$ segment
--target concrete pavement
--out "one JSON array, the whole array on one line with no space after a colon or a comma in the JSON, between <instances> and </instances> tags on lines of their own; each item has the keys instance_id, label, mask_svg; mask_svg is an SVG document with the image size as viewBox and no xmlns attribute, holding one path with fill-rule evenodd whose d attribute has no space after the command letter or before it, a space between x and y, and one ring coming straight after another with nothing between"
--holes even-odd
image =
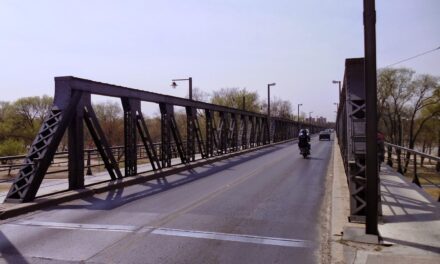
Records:
<instances>
[{"instance_id":1,"label":"concrete pavement","mask_svg":"<svg viewBox=\"0 0 440 264\"><path fill-rule=\"evenodd\" d=\"M345 226L364 228L364 225L348 223L349 207L349 195L347 182L339 150L335 144L334 153L332 199L332 218L331 231L332 263L354 263L358 264L393 263L427 264L440 263L440 212L439 203L433 199L420 188L386 166L382 165L380 176L383 220L379 225L379 232L383 242L379 244L368 244L344 240L342 234Z\"/></svg>"}]
</instances>

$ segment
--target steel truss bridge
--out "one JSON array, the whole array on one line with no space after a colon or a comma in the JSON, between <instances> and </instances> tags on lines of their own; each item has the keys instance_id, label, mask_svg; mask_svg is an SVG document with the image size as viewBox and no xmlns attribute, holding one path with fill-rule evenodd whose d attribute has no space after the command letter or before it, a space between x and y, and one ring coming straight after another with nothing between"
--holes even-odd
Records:
<instances>
[{"instance_id":1,"label":"steel truss bridge","mask_svg":"<svg viewBox=\"0 0 440 264\"><path fill-rule=\"evenodd\" d=\"M196 152L200 154L202 159L291 139L297 136L299 128L308 127L313 134L326 127L298 122L287 119L232 108L119 86L72 77L56 77L54 103L32 144L16 177L8 193L5 201L18 203L29 202L34 200L64 134L68 132L68 189L73 190L84 188L84 124L85 124L99 152L111 180L137 175L138 160L137 149L138 137L141 141L153 170L160 170L171 166L172 148L176 148L181 162L185 164L195 161ZM124 123L124 145L123 149L125 158L124 174L121 172L96 115L91 102L91 95L99 95L120 98L123 107ZM155 142L153 142L141 110L141 101L159 104L161 119L160 151L156 151ZM183 139L177 125L174 113L174 106L184 107L186 111L186 139ZM198 109L204 112L203 120L198 114ZM200 128L203 121L204 131Z\"/></svg>"}]
</instances>

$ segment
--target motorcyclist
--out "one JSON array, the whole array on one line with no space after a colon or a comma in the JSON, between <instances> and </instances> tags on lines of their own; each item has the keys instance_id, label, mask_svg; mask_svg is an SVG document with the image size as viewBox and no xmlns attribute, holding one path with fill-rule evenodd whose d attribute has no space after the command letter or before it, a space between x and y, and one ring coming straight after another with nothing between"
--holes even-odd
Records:
<instances>
[{"instance_id":1,"label":"motorcyclist","mask_svg":"<svg viewBox=\"0 0 440 264\"><path fill-rule=\"evenodd\" d=\"M301 129L299 135L298 140L299 138L298 144L299 148L306 147L308 148L309 152L310 152L311 147L309 141L310 143L310 137L308 131L305 129Z\"/></svg>"}]
</instances>

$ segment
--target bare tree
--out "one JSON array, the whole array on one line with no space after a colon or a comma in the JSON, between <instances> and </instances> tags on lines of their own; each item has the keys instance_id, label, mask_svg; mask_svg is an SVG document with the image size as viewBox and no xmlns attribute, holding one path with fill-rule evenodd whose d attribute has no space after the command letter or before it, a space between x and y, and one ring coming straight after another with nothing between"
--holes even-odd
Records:
<instances>
[{"instance_id":1,"label":"bare tree","mask_svg":"<svg viewBox=\"0 0 440 264\"><path fill-rule=\"evenodd\" d=\"M105 135L108 141L109 145L122 145L124 140L123 133L123 117L122 113L123 113L121 106L116 102L108 101L103 103L93 104L94 109L97 117Z\"/></svg>"},{"instance_id":2,"label":"bare tree","mask_svg":"<svg viewBox=\"0 0 440 264\"><path fill-rule=\"evenodd\" d=\"M402 146L406 143L410 149L414 148L418 137L424 127L426 122L439 114L438 110L429 111L429 114L422 115L422 110L438 106L440 102L440 97L437 96L439 87L439 78L428 75L422 75L416 76L413 70L402 68L396 69L390 68L386 68L379 71L378 78L378 103L380 128L385 132L386 138L394 144ZM402 166L400 150L397 150L397 159L398 171L404 173L408 167L409 161L409 153L407 154L404 168ZM406 135L404 138L404 131Z\"/></svg>"},{"instance_id":3,"label":"bare tree","mask_svg":"<svg viewBox=\"0 0 440 264\"><path fill-rule=\"evenodd\" d=\"M440 115L440 79L429 75L422 75L412 82L412 97L408 105L408 111L410 119L408 141L408 146L410 149L414 149L417 138L428 120ZM406 172L409 162L410 153L408 151L407 153L404 170ZM424 109L429 109L432 111L427 111L425 115L421 115L420 112Z\"/></svg>"}]
</instances>

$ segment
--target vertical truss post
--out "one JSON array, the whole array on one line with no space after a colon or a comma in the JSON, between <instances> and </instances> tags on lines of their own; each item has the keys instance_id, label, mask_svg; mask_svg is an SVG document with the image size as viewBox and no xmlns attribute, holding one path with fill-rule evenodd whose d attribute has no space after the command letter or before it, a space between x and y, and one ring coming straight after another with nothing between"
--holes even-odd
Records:
<instances>
[{"instance_id":1,"label":"vertical truss post","mask_svg":"<svg viewBox=\"0 0 440 264\"><path fill-rule=\"evenodd\" d=\"M261 121L261 131L260 129L262 136L261 134L262 143L263 145L271 143L270 142L270 137L269 139L270 134L268 132L270 131L268 127L269 123L267 118L262 118Z\"/></svg>"},{"instance_id":2,"label":"vertical truss post","mask_svg":"<svg viewBox=\"0 0 440 264\"><path fill-rule=\"evenodd\" d=\"M68 178L69 190L72 190L84 188L84 131L83 127L84 109L84 102L81 95L81 98L78 102L77 106L72 114L72 119L70 122L68 129ZM90 169L90 151L87 164Z\"/></svg>"},{"instance_id":3,"label":"vertical truss post","mask_svg":"<svg viewBox=\"0 0 440 264\"><path fill-rule=\"evenodd\" d=\"M164 103L160 103L159 106L160 106L161 118L161 160L162 164L161 167L163 168L172 166L171 165L172 152L171 149L171 120L169 112L173 110L168 108L172 107L171 108L173 107Z\"/></svg>"},{"instance_id":4,"label":"vertical truss post","mask_svg":"<svg viewBox=\"0 0 440 264\"><path fill-rule=\"evenodd\" d=\"M125 163L125 176L132 176L137 174L137 134L136 136L137 113L140 109L140 102L141 101L127 98L121 98L124 112L124 141L125 149L124 147Z\"/></svg>"},{"instance_id":5,"label":"vertical truss post","mask_svg":"<svg viewBox=\"0 0 440 264\"><path fill-rule=\"evenodd\" d=\"M247 149L248 145L248 116L244 115L241 115L242 128L242 149Z\"/></svg>"},{"instance_id":6,"label":"vertical truss post","mask_svg":"<svg viewBox=\"0 0 440 264\"><path fill-rule=\"evenodd\" d=\"M256 143L256 118L255 116L251 116L250 118L251 128L249 140L250 140L250 147L255 147Z\"/></svg>"},{"instance_id":7,"label":"vertical truss post","mask_svg":"<svg viewBox=\"0 0 440 264\"><path fill-rule=\"evenodd\" d=\"M233 151L238 151L238 139L239 129L237 115L235 114L231 114L231 120L232 128L231 126L232 134L232 139L231 141L232 145L231 147Z\"/></svg>"},{"instance_id":8,"label":"vertical truss post","mask_svg":"<svg viewBox=\"0 0 440 264\"><path fill-rule=\"evenodd\" d=\"M223 154L227 153L228 143L228 113L224 112L219 112L220 116L219 130L220 134L220 150Z\"/></svg>"},{"instance_id":9,"label":"vertical truss post","mask_svg":"<svg viewBox=\"0 0 440 264\"><path fill-rule=\"evenodd\" d=\"M188 162L191 161L195 161L195 136L196 132L195 130L196 124L195 126L196 113L196 109L190 106L186 107L187 122L187 150L186 155Z\"/></svg>"},{"instance_id":10,"label":"vertical truss post","mask_svg":"<svg viewBox=\"0 0 440 264\"><path fill-rule=\"evenodd\" d=\"M220 147L221 135L221 128L222 124L220 119L218 126L216 123L215 115L214 113L216 112L212 112L213 117L212 121L213 129L213 140L215 152L217 154L221 153Z\"/></svg>"},{"instance_id":11,"label":"vertical truss post","mask_svg":"<svg viewBox=\"0 0 440 264\"><path fill-rule=\"evenodd\" d=\"M202 158L206 158L207 156L204 146L203 141L202 133L201 131L199 122L197 116L197 112L196 110L196 115L194 121L195 128L195 132L197 143L199 150L200 153Z\"/></svg>"},{"instance_id":12,"label":"vertical truss post","mask_svg":"<svg viewBox=\"0 0 440 264\"><path fill-rule=\"evenodd\" d=\"M208 157L212 157L214 152L214 147L213 149L214 141L214 133L212 116L211 111L207 109L205 109L205 113L206 125L205 130L206 140L205 145L206 143L206 156Z\"/></svg>"},{"instance_id":13,"label":"vertical truss post","mask_svg":"<svg viewBox=\"0 0 440 264\"><path fill-rule=\"evenodd\" d=\"M279 128L278 135L279 133L278 138L279 142L280 141L284 140L285 136L285 126L284 122L280 121L279 122Z\"/></svg>"},{"instance_id":14,"label":"vertical truss post","mask_svg":"<svg viewBox=\"0 0 440 264\"><path fill-rule=\"evenodd\" d=\"M259 146L261 145L261 119L260 117L256 117L255 120L255 135L256 145Z\"/></svg>"}]
</instances>

